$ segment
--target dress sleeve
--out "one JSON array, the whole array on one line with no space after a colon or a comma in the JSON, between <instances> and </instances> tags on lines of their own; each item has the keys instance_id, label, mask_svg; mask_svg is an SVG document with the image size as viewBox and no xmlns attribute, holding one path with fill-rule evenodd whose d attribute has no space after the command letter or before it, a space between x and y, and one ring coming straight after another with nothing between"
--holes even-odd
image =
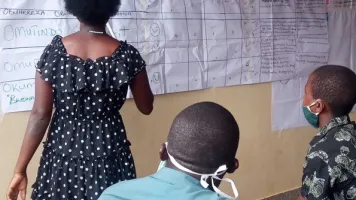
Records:
<instances>
[{"instance_id":1,"label":"dress sleeve","mask_svg":"<svg viewBox=\"0 0 356 200\"><path fill-rule=\"evenodd\" d=\"M128 45L128 48L130 60L128 60L129 64L129 72L130 80L131 80L139 73L145 69L146 65L146 63L141 56L138 50L134 47L130 45Z\"/></svg>"},{"instance_id":2,"label":"dress sleeve","mask_svg":"<svg viewBox=\"0 0 356 200\"><path fill-rule=\"evenodd\" d=\"M41 78L47 82L53 83L53 77L55 77L54 71L55 73L56 67L55 69L56 59L57 55L54 55L55 47L55 41L59 38L55 37L51 43L45 47L45 48L36 66L36 70L41 74Z\"/></svg>"}]
</instances>

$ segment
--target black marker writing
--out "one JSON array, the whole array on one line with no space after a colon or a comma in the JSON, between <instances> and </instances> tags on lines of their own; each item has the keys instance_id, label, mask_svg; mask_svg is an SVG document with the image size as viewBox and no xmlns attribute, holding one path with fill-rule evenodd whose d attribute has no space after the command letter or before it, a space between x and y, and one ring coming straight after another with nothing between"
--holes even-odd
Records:
<instances>
[{"instance_id":1,"label":"black marker writing","mask_svg":"<svg viewBox=\"0 0 356 200\"><path fill-rule=\"evenodd\" d=\"M45 15L45 11L41 10L36 10L24 9L26 10L22 9L10 9L6 8L5 10L4 8L3 14L6 15Z\"/></svg>"},{"instance_id":2,"label":"black marker writing","mask_svg":"<svg viewBox=\"0 0 356 200\"><path fill-rule=\"evenodd\" d=\"M29 27L20 26L18 27L14 27L10 25L6 25L4 29L4 39L8 41L11 41L17 38L24 37L33 37L46 36L50 36L52 37L56 35L61 35L62 31L60 29L44 28L40 28L36 25L33 25Z\"/></svg>"},{"instance_id":3,"label":"black marker writing","mask_svg":"<svg viewBox=\"0 0 356 200\"><path fill-rule=\"evenodd\" d=\"M36 60L23 62L14 62L16 63L8 62L4 62L4 66L3 67L6 72L14 72L24 69L31 68L35 68L36 65L38 61L36 58Z\"/></svg>"},{"instance_id":4,"label":"black marker writing","mask_svg":"<svg viewBox=\"0 0 356 200\"><path fill-rule=\"evenodd\" d=\"M5 83L2 85L2 89L5 93L14 92L16 93L17 92L19 93L23 91L24 90L30 89L34 87L35 84L33 83L24 83L20 84L10 83Z\"/></svg>"}]
</instances>

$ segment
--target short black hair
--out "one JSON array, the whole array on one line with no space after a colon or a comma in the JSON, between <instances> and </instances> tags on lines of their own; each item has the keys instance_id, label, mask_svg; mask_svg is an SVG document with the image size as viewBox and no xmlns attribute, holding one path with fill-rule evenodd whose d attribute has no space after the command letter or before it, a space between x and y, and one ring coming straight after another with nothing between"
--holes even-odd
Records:
<instances>
[{"instance_id":1,"label":"short black hair","mask_svg":"<svg viewBox=\"0 0 356 200\"><path fill-rule=\"evenodd\" d=\"M93 26L106 24L109 19L117 13L121 4L121 0L64 0L65 2L65 9L70 13L76 17L78 18L78 20L89 25Z\"/></svg>"},{"instance_id":2,"label":"short black hair","mask_svg":"<svg viewBox=\"0 0 356 200\"><path fill-rule=\"evenodd\" d=\"M356 74L350 69L346 67L335 65L326 65L316 69L311 76L311 89L312 95L314 99L320 99L325 102L326 102L330 109L333 117L340 117L349 114L356 102Z\"/></svg>"},{"instance_id":3,"label":"short black hair","mask_svg":"<svg viewBox=\"0 0 356 200\"><path fill-rule=\"evenodd\" d=\"M226 109L220 105L210 102L201 102L188 107L178 114L171 127L168 139L168 153L176 159L178 163L189 169L199 173L213 173L222 165L227 165L227 167L233 167L239 141L239 128L237 123L232 114Z\"/></svg>"}]
</instances>

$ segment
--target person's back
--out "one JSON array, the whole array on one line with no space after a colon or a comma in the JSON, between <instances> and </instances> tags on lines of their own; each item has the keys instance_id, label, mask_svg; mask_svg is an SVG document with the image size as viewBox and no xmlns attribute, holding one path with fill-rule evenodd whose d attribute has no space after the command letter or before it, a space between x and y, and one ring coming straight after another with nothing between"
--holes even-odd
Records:
<instances>
[{"instance_id":1,"label":"person's back","mask_svg":"<svg viewBox=\"0 0 356 200\"><path fill-rule=\"evenodd\" d=\"M130 45L123 42L118 42L106 34L95 35L80 32L62 39L62 36L56 36L47 48L38 65L38 70L41 74L43 79L52 85L55 111L51 122L50 133L47 139L51 149L64 156L75 157L95 157L110 156L130 145L126 138L126 133L120 111L125 101L129 86L138 73L144 69L145 63L140 56L135 48ZM91 50L89 45L105 51L103 53L96 50ZM105 56L106 51L110 52L114 48L112 53ZM86 45L84 40L89 40ZM93 58L86 56L97 56ZM69 49L65 44L68 43Z\"/></svg>"},{"instance_id":2,"label":"person's back","mask_svg":"<svg viewBox=\"0 0 356 200\"><path fill-rule=\"evenodd\" d=\"M157 173L144 178L119 183L105 190L99 199L102 200L146 200L153 199L158 200L162 199L179 200L223 200L232 198L219 190L218 187L225 173L233 173L238 166L238 162L235 158L239 140L239 128L234 118L229 111L217 104L208 102L203 102L191 106L182 111L175 119L171 128L166 145L162 145L160 155L162 162ZM233 183L234 198L237 198L237 191ZM224 181L233 182L228 179L224 179Z\"/></svg>"},{"instance_id":3,"label":"person's back","mask_svg":"<svg viewBox=\"0 0 356 200\"><path fill-rule=\"evenodd\" d=\"M16 166L15 173L8 190L7 199L16 200L19 192L24 200L27 182L26 171L27 166L43 137L49 124L48 134L45 144L36 180L34 184L31 199L35 200L50 199L69 199L96 200L104 189L117 182L136 178L136 172L123 121L119 112L126 99L128 88L130 87L138 109L144 114L148 115L152 112L154 98L150 88L146 70L146 64L137 49L125 42L118 41L107 34L105 28L109 18L116 14L120 5L120 0L64 0L66 10L80 21L80 31L67 37L55 36L49 45L47 45L36 67L35 92L36 97L20 155ZM52 117L53 105L55 109Z\"/></svg>"},{"instance_id":4,"label":"person's back","mask_svg":"<svg viewBox=\"0 0 356 200\"><path fill-rule=\"evenodd\" d=\"M64 37L62 40L68 54L73 55L82 59L83 60L95 60L102 57L109 57L113 55L120 45L120 41L113 38L106 34L82 34L86 32L78 32L71 35ZM88 28L88 32L89 30L92 28Z\"/></svg>"},{"instance_id":5,"label":"person's back","mask_svg":"<svg viewBox=\"0 0 356 200\"><path fill-rule=\"evenodd\" d=\"M202 188L199 182L199 180L176 170L168 168L162 168L159 172L144 178L128 181L122 182L111 187L106 190L100 198L100 200L151 200L197 200L224 200L227 198L219 197L218 194L208 189Z\"/></svg>"},{"instance_id":6,"label":"person's back","mask_svg":"<svg viewBox=\"0 0 356 200\"><path fill-rule=\"evenodd\" d=\"M311 74L305 87L305 92L303 104L303 111L308 122L314 127L321 130L311 141L304 165L302 182L301 195L299 199L315 200L338 199L356 199L356 128L355 123L350 120L349 115L356 101L356 75L352 70L339 66L330 65L320 67Z\"/></svg>"}]
</instances>

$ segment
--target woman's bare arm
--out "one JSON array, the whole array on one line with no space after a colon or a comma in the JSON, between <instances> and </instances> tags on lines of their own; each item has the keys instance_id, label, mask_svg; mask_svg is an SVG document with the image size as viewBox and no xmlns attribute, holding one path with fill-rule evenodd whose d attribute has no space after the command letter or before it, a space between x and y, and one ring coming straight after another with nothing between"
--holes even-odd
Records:
<instances>
[{"instance_id":1,"label":"woman's bare arm","mask_svg":"<svg viewBox=\"0 0 356 200\"><path fill-rule=\"evenodd\" d=\"M49 124L51 118L53 107L53 97L52 88L50 84L41 79L40 74L36 72L35 85L35 101L31 112L26 131L23 141L20 153L15 169L15 173L25 173L28 165L38 147L41 142Z\"/></svg>"},{"instance_id":2,"label":"woman's bare arm","mask_svg":"<svg viewBox=\"0 0 356 200\"><path fill-rule=\"evenodd\" d=\"M145 69L138 73L132 82L130 86L135 102L137 107L140 112L146 115L148 115L152 112L153 108L154 97L151 90L148 79L147 73Z\"/></svg>"}]
</instances>

